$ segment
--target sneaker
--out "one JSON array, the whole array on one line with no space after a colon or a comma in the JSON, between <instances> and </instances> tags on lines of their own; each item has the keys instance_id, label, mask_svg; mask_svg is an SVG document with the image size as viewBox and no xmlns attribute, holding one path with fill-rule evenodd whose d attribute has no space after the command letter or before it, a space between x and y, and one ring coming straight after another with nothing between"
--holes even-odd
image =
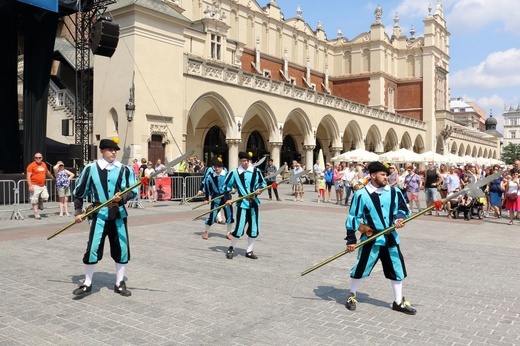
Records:
<instances>
[{"instance_id":1,"label":"sneaker","mask_svg":"<svg viewBox=\"0 0 520 346\"><path fill-rule=\"evenodd\" d=\"M34 215L35 219L40 220L41 218L41 216L37 213L35 214Z\"/></svg>"},{"instance_id":2,"label":"sneaker","mask_svg":"<svg viewBox=\"0 0 520 346\"><path fill-rule=\"evenodd\" d=\"M280 198L275 199L278 201L282 201L282 199Z\"/></svg>"},{"instance_id":3,"label":"sneaker","mask_svg":"<svg viewBox=\"0 0 520 346\"><path fill-rule=\"evenodd\" d=\"M126 297L129 296L131 296L131 292L126 288L126 285L124 281L121 281L119 285L120 286L114 285L114 292Z\"/></svg>"},{"instance_id":4,"label":"sneaker","mask_svg":"<svg viewBox=\"0 0 520 346\"><path fill-rule=\"evenodd\" d=\"M228 249L228 250L226 254L226 258L228 259L232 259L234 254L234 248L230 246Z\"/></svg>"},{"instance_id":5,"label":"sneaker","mask_svg":"<svg viewBox=\"0 0 520 346\"><path fill-rule=\"evenodd\" d=\"M258 255L257 257L253 252L254 251L249 251L251 252L247 252L245 256L246 257L252 259L258 259Z\"/></svg>"},{"instance_id":6,"label":"sneaker","mask_svg":"<svg viewBox=\"0 0 520 346\"><path fill-rule=\"evenodd\" d=\"M73 295L78 296L86 295L87 294L91 293L92 287L92 285L88 286L87 286L83 284L81 285L73 291Z\"/></svg>"},{"instance_id":7,"label":"sneaker","mask_svg":"<svg viewBox=\"0 0 520 346\"><path fill-rule=\"evenodd\" d=\"M63 213L61 212L60 211L59 217L63 217Z\"/></svg>"},{"instance_id":8,"label":"sneaker","mask_svg":"<svg viewBox=\"0 0 520 346\"><path fill-rule=\"evenodd\" d=\"M407 301L406 301L404 297L403 296L401 304L397 304L394 300L392 308L393 310L405 313L405 314L414 315L416 314L416 310L410 306L412 305Z\"/></svg>"},{"instance_id":9,"label":"sneaker","mask_svg":"<svg viewBox=\"0 0 520 346\"><path fill-rule=\"evenodd\" d=\"M356 309L356 301L357 303L356 297L354 293L350 293L350 294L345 304L345 306L348 310L353 311L357 310Z\"/></svg>"},{"instance_id":10,"label":"sneaker","mask_svg":"<svg viewBox=\"0 0 520 346\"><path fill-rule=\"evenodd\" d=\"M41 200L39 200L38 205L38 209L42 210L44 209L43 205L43 201Z\"/></svg>"},{"instance_id":11,"label":"sneaker","mask_svg":"<svg viewBox=\"0 0 520 346\"><path fill-rule=\"evenodd\" d=\"M270 196L268 200L271 201L272 199Z\"/></svg>"}]
</instances>

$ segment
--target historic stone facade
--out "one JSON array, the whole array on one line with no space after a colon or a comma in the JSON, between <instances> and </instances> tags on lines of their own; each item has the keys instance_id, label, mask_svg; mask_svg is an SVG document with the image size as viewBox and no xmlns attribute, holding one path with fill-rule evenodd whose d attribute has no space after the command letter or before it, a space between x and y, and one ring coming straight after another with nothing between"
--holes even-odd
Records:
<instances>
[{"instance_id":1,"label":"historic stone facade","mask_svg":"<svg viewBox=\"0 0 520 346\"><path fill-rule=\"evenodd\" d=\"M304 19L303 12L298 6L295 17L285 18L277 2L272 0L264 6L253 0L228 0L218 1L196 0L120 0L108 9L121 29L119 44L113 58L94 57L94 130L92 140L118 135L125 149L121 153L124 163L140 157L171 159L183 152L194 149L197 156L209 160L212 155L221 154L230 167L236 166L238 150L250 150L257 158L269 153L277 165L295 158L310 168L320 148L327 160L343 151L362 148L379 153L404 148L420 152L431 150L442 153L463 151L474 156L499 158L499 141L494 137L469 131L457 125L449 108L449 35L440 0L424 19L424 36L416 37L412 27L409 37L403 33L396 14L391 37L381 21L382 7L374 8L374 23L367 23L367 31L351 39L345 38L339 30L336 38L328 38L320 22L314 30ZM135 113L132 123L126 120L125 109L131 85L135 85ZM149 153L151 146L165 149Z\"/></svg>"},{"instance_id":2,"label":"historic stone facade","mask_svg":"<svg viewBox=\"0 0 520 346\"><path fill-rule=\"evenodd\" d=\"M510 106L509 108L505 108L503 112L504 122L504 132L503 145L506 146L510 143L516 145L520 145L520 105L516 107Z\"/></svg>"}]
</instances>

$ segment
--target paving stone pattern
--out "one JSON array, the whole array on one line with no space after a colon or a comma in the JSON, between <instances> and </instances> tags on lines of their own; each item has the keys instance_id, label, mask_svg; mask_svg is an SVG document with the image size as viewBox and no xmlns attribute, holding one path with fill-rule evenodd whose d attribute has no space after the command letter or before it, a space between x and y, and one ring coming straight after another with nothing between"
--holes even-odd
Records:
<instances>
[{"instance_id":1,"label":"paving stone pattern","mask_svg":"<svg viewBox=\"0 0 520 346\"><path fill-rule=\"evenodd\" d=\"M380 263L359 289L357 311L351 312L344 307L349 285L348 271L354 264L355 254L348 254L302 278L302 271L344 250L345 220L348 208L330 203L318 204L312 186L306 187L305 202L293 202L288 185L281 185L282 202L268 201L266 192L261 197L261 232L254 249L260 259L251 260L244 257L247 237L239 239L233 261L224 258L229 242L225 237L226 226L216 224L211 228L209 241L202 240L203 220L191 221L208 207L190 210L195 204L180 207L179 202L142 203L146 209L130 209L131 259L127 272L127 285L133 297L122 297L113 292L115 268L106 245L104 259L97 265L92 294L82 299L74 299L71 293L84 273L81 258L86 245L88 225L77 225L49 241L45 238L73 219L57 217L55 205L46 206L42 219L9 220L5 218L0 221L0 345L346 345L520 345L520 221L509 227L506 219L450 220L444 217L422 216L399 231L409 276L404 282L404 295L419 312L414 317L391 311L393 296L390 282L384 278Z\"/></svg>"}]
</instances>

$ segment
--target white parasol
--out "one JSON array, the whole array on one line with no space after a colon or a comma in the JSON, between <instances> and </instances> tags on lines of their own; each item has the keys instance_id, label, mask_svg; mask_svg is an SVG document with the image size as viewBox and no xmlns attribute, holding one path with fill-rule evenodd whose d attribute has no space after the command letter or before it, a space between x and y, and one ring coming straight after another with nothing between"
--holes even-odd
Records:
<instances>
[{"instance_id":1,"label":"white parasol","mask_svg":"<svg viewBox=\"0 0 520 346\"><path fill-rule=\"evenodd\" d=\"M420 155L410 150L403 148L393 151L392 151L379 155L379 160L383 162L397 163L412 162L416 162L420 160Z\"/></svg>"}]
</instances>

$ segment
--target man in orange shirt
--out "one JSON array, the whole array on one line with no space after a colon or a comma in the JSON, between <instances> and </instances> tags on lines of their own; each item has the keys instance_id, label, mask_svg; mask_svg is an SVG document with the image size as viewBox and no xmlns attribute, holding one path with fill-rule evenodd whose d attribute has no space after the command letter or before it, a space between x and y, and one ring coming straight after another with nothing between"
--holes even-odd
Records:
<instances>
[{"instance_id":1,"label":"man in orange shirt","mask_svg":"<svg viewBox=\"0 0 520 346\"><path fill-rule=\"evenodd\" d=\"M28 189L30 193L30 201L32 205L35 219L42 219L38 212L38 207L43 210L43 202L48 200L49 196L45 183L46 177L53 179L52 175L47 168L46 164L43 162L43 158L41 153L36 153L34 157L34 161L28 165L27 169L27 173L26 180L27 178Z\"/></svg>"}]
</instances>

